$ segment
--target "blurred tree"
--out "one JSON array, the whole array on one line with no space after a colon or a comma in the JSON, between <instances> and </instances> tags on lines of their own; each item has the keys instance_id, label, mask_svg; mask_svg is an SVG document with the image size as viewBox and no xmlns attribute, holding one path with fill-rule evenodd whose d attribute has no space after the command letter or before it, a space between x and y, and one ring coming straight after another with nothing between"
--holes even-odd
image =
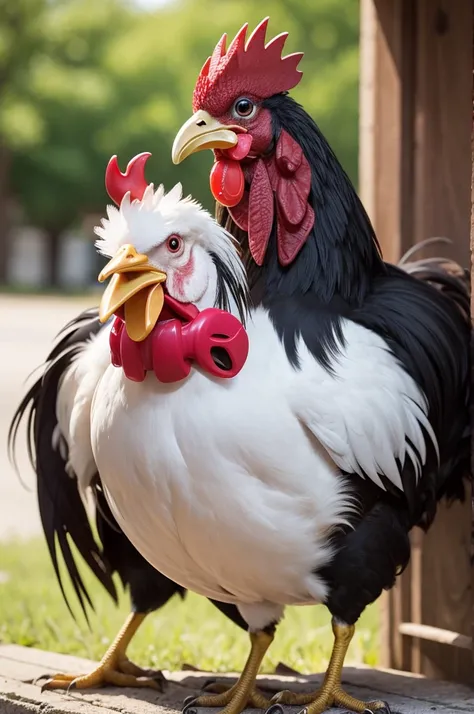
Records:
<instances>
[{"instance_id":1,"label":"blurred tree","mask_svg":"<svg viewBox=\"0 0 474 714\"><path fill-rule=\"evenodd\" d=\"M104 156L97 153L93 141L94 134L107 124L109 107L113 91L109 79L102 69L103 53L109 39L117 34L126 23L130 14L121 2L113 0L70 0L66 2L53 2L49 0L40 19L40 31L45 40L36 50L34 60L15 87L25 107L38 118L41 128L41 137L35 141L24 141L15 147L11 178L12 189L19 198L28 221L45 230L48 237L49 283L55 286L58 282L58 247L61 234L88 210L102 210L105 198L103 188Z\"/></svg>"},{"instance_id":2,"label":"blurred tree","mask_svg":"<svg viewBox=\"0 0 474 714\"><path fill-rule=\"evenodd\" d=\"M12 3L8 0L0 0L0 283L4 282L6 274L7 252L9 228L9 175L12 162L12 154L15 149L33 144L41 140L42 122L35 108L24 102L20 88L31 61L43 47L44 39L40 30L42 16L46 5L46 0L18 0Z\"/></svg>"},{"instance_id":3,"label":"blurred tree","mask_svg":"<svg viewBox=\"0 0 474 714\"><path fill-rule=\"evenodd\" d=\"M265 16L265 8L248 0L176 0L153 12L142 12L129 0L19 0L0 0L0 27L3 3L21 10L19 21L25 38L22 52L15 48L10 63L16 67L10 74L0 111L0 146L5 146L12 159L10 187L21 203L27 220L46 230L50 236L51 282L57 282L57 242L62 231L80 220L84 213L102 212L107 199L103 186L104 169L110 155L117 153L122 168L135 153L149 149L153 154L146 173L168 187L181 180L185 189L213 210L209 188L210 152L201 153L179 168L171 165L170 152L175 132L190 113L192 91L199 69L224 30L232 37L246 19L252 28ZM288 52L304 49L304 80L292 93L317 120L351 177L356 178L357 152L358 4L340 0L320 0L314 4L301 0L271 0L270 34L289 30ZM0 31L0 78L4 43Z\"/></svg>"}]
</instances>

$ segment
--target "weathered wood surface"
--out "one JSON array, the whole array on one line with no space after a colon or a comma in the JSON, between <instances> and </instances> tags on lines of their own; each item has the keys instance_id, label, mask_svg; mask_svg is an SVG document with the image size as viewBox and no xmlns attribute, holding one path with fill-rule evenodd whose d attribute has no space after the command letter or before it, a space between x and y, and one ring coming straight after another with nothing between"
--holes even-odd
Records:
<instances>
[{"instance_id":1,"label":"weathered wood surface","mask_svg":"<svg viewBox=\"0 0 474 714\"><path fill-rule=\"evenodd\" d=\"M414 67L414 29L413 0L361 0L360 70L359 189L361 197L375 227L386 261L395 262L414 243L412 226L413 192L413 89L415 80Z\"/></svg>"},{"instance_id":2,"label":"weathered wood surface","mask_svg":"<svg viewBox=\"0 0 474 714\"><path fill-rule=\"evenodd\" d=\"M472 46L473 2L468 0L361 0L360 116L360 135L359 178L361 196L374 224L386 259L394 263L413 244L433 236L446 236L454 242L449 255L467 266L469 259L470 179L471 175L470 151L472 96Z\"/></svg>"},{"instance_id":3,"label":"weathered wood surface","mask_svg":"<svg viewBox=\"0 0 474 714\"><path fill-rule=\"evenodd\" d=\"M179 712L185 697L199 692L201 686L215 675L205 672L186 671L171 673L165 673L169 680L165 693L160 694L150 690L115 689L111 688L80 693L41 692L39 685L33 683L39 676L58 671L73 671L83 673L89 671L93 663L86 660L13 645L2 645L0 649L0 714L117 714L158 714L162 712ZM358 697L367 699L380 698L389 701L393 711L402 714L431 714L434 710L440 714L457 714L474 711L474 690L465 686L442 682L433 682L423 678L402 673L364 668L347 668L344 673L344 681L349 691ZM270 695L283 688L301 691L311 691L321 679L320 675L300 676L270 675L260 677L260 687ZM218 675L219 679L233 679L233 675ZM201 714L210 714L212 710L203 710ZM333 709L334 714L341 714L340 710Z\"/></svg>"}]
</instances>

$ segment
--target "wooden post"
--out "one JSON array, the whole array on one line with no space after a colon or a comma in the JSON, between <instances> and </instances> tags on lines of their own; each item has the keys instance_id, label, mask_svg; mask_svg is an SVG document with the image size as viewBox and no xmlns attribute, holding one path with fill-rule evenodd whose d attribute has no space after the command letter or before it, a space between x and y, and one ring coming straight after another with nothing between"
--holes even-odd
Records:
<instances>
[{"instance_id":1,"label":"wooden post","mask_svg":"<svg viewBox=\"0 0 474 714\"><path fill-rule=\"evenodd\" d=\"M417 0L417 37L416 60L414 184L414 243L436 234L446 236L454 242L448 255L467 267L470 259L468 235L470 222L470 188L471 170L470 159L472 84L472 23L473 7L472 0Z\"/></svg>"},{"instance_id":2,"label":"wooden post","mask_svg":"<svg viewBox=\"0 0 474 714\"><path fill-rule=\"evenodd\" d=\"M471 473L473 478L471 498L471 614L472 640L474 644L474 329L471 335ZM471 219L470 242L471 261L471 324L474 325L474 292L472 289L474 285L474 13L473 16L473 55L472 59L473 75L473 85L471 99L472 102L471 107L472 111L471 116ZM474 646L472 649L472 667L474 671Z\"/></svg>"},{"instance_id":3,"label":"wooden post","mask_svg":"<svg viewBox=\"0 0 474 714\"><path fill-rule=\"evenodd\" d=\"M415 16L412 0L361 0L360 117L359 189L361 197L374 225L385 259L395 263L414 242L411 229L413 207L413 71ZM410 641L398 632L400 622L412 621L412 605L410 585L412 565L410 565L397 587L384 596L382 603L381 664L398 669L412 670L412 649Z\"/></svg>"},{"instance_id":4,"label":"wooden post","mask_svg":"<svg viewBox=\"0 0 474 714\"><path fill-rule=\"evenodd\" d=\"M453 247L437 246L429 252L443 254L467 266L469 258L470 201L472 100L473 0L361 0L360 183L360 193L374 224L386 261L395 262L412 244L434 236L445 236L453 241ZM412 533L412 563L384 602L382 664L442 678L470 681L473 671L471 657L467 650L427 641L400 633L400 623L409 622L432 626L470 637L473 620L470 555L471 521L470 503L448 509L441 506L435 525L426 538L418 532Z\"/></svg>"},{"instance_id":5,"label":"wooden post","mask_svg":"<svg viewBox=\"0 0 474 714\"><path fill-rule=\"evenodd\" d=\"M360 126L359 184L361 197L375 226L385 259L394 263L412 244L411 221L413 200L412 171L413 128L412 111L414 48L414 16L412 0L361 0Z\"/></svg>"}]
</instances>

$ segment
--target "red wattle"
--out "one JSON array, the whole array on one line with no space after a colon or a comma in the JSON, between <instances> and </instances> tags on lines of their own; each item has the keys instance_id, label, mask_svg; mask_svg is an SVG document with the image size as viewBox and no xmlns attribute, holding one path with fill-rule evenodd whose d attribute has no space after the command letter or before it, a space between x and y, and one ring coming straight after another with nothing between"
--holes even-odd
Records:
<instances>
[{"instance_id":1,"label":"red wattle","mask_svg":"<svg viewBox=\"0 0 474 714\"><path fill-rule=\"evenodd\" d=\"M211 191L215 199L224 206L231 207L236 206L241 200L244 192L245 184L244 175L239 162L231 159L220 159L214 163L210 176L210 185Z\"/></svg>"}]
</instances>

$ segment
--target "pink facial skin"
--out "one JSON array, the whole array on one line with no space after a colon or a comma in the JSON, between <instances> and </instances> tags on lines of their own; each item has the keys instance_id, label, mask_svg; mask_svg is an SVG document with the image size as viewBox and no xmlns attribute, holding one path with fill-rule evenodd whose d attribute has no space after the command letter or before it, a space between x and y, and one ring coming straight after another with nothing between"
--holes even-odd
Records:
<instances>
[{"instance_id":1,"label":"pink facial skin","mask_svg":"<svg viewBox=\"0 0 474 714\"><path fill-rule=\"evenodd\" d=\"M191 251L188 262L180 268L173 270L172 290L178 299L183 299L186 294L185 289L186 283L192 276L194 269L194 261L193 252Z\"/></svg>"}]
</instances>

